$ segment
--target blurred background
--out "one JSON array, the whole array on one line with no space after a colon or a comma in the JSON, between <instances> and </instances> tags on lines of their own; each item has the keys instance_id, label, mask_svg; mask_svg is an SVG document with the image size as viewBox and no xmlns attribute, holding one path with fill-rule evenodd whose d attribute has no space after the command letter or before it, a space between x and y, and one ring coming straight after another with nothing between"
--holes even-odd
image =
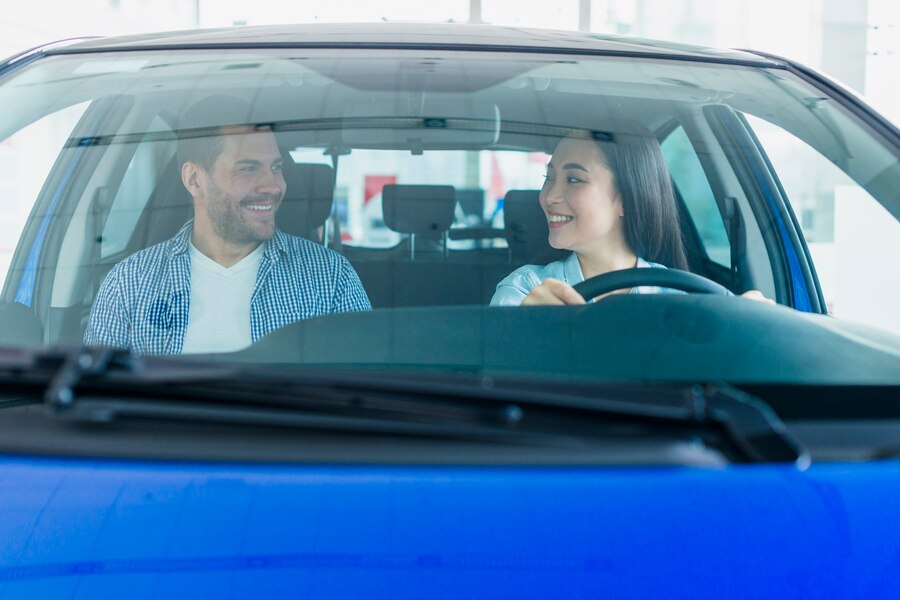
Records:
<instances>
[{"instance_id":1,"label":"blurred background","mask_svg":"<svg viewBox=\"0 0 900 600\"><path fill-rule=\"evenodd\" d=\"M132 34L153 31L291 23L409 21L483 23L619 34L708 46L755 49L797 60L835 78L864 97L866 101L895 123L900 123L900 1L890 0L551 0L539 3L504 0L375 0L279 1L193 0L35 0L5 9L0 17L0 55L11 55L37 45L64 38ZM759 135L777 170L779 161L804 161L805 179L783 183L804 229L829 306L835 314L900 331L900 313L894 307L900 294L900 278L895 267L889 267L886 297L874 299L864 292L872 277L884 278L882 263L900 254L900 225L877 204L859 194L861 188L842 178L838 170L818 155L799 157L780 131ZM0 255L11 254L17 236L1 230Z\"/></svg>"},{"instance_id":2,"label":"blurred background","mask_svg":"<svg viewBox=\"0 0 900 600\"><path fill-rule=\"evenodd\" d=\"M555 0L531 4L509 0L375 0L366 3L355 0L297 0L287 3L276 0L109 0L33 0L10 9L8 3L0 17L0 54L8 55L39 44L70 37L129 34L165 30L288 23L402 21L467 22L586 31L637 36L716 47L751 48L785 56L821 70L856 90L894 122L900 121L900 2L889 0Z\"/></svg>"}]
</instances>

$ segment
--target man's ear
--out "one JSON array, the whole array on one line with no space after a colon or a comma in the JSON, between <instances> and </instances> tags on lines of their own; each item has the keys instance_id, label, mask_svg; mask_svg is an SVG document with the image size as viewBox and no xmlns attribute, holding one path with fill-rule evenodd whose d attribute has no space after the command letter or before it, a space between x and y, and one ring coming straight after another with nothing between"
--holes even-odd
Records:
<instances>
[{"instance_id":1,"label":"man's ear","mask_svg":"<svg viewBox=\"0 0 900 600\"><path fill-rule=\"evenodd\" d=\"M201 186L200 182L201 174L201 166L189 161L183 164L181 172L182 183L191 195L192 197L197 198L201 193Z\"/></svg>"}]
</instances>

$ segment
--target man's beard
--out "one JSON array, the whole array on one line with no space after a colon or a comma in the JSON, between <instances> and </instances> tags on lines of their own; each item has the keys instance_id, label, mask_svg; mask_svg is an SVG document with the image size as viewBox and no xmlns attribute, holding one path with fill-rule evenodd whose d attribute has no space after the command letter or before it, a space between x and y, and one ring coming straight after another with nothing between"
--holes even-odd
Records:
<instances>
[{"instance_id":1,"label":"man's beard","mask_svg":"<svg viewBox=\"0 0 900 600\"><path fill-rule=\"evenodd\" d=\"M273 212L278 209L278 196L264 195L246 198L235 203L219 188L211 183L209 193L206 211L214 231L220 238L237 245L244 245L269 240L274 234L274 226L270 232L261 233L254 229L244 218L242 211L242 205L253 204L261 202L273 202Z\"/></svg>"}]
</instances>

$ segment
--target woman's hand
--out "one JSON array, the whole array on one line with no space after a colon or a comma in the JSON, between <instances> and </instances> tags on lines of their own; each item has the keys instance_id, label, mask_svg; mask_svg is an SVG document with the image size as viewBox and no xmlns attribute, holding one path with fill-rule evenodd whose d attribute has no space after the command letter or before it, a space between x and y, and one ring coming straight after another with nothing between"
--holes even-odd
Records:
<instances>
[{"instance_id":1,"label":"woman's hand","mask_svg":"<svg viewBox=\"0 0 900 600\"><path fill-rule=\"evenodd\" d=\"M552 278L548 278L539 285L531 290L522 303L523 306L554 305L582 305L586 303L583 297L571 286L561 281Z\"/></svg>"},{"instance_id":2,"label":"woman's hand","mask_svg":"<svg viewBox=\"0 0 900 600\"><path fill-rule=\"evenodd\" d=\"M571 286L561 281L549 277L539 285L532 289L522 302L522 306L559 305L582 305L586 303L583 297ZM741 297L765 303L774 305L775 301L766 297L760 290L750 290L743 293Z\"/></svg>"}]
</instances>

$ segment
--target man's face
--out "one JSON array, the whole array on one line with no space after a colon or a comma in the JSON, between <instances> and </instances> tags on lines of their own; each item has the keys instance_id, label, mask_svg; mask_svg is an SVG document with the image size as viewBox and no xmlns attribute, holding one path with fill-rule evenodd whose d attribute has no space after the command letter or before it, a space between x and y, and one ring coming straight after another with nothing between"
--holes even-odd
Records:
<instances>
[{"instance_id":1,"label":"man's face","mask_svg":"<svg viewBox=\"0 0 900 600\"><path fill-rule=\"evenodd\" d=\"M275 214L285 193L286 186L282 171L282 158L273 134L269 131L226 135L223 149L210 170L205 172L205 193L200 196L196 207L198 220L203 218L200 213L204 213L213 233L223 241L237 245L247 245L264 241L275 235Z\"/></svg>"}]
</instances>

